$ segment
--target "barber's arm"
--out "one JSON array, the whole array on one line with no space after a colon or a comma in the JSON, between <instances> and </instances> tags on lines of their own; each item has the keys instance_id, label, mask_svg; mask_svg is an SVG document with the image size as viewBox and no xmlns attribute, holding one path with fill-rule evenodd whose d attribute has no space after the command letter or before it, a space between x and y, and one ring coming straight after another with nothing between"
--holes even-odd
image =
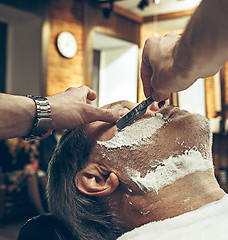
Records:
<instances>
[{"instance_id":1,"label":"barber's arm","mask_svg":"<svg viewBox=\"0 0 228 240\"><path fill-rule=\"evenodd\" d=\"M70 88L64 92L48 97L48 98L50 104L52 121L51 122L50 129L70 129L86 123L98 120L108 122L115 122L119 117L121 113L120 112L107 109L96 108L86 103L86 100L94 100L96 97L96 92L85 86L77 88ZM36 117L36 106L34 100L28 97L5 94L0 94L0 139L16 137L22 137L28 135L32 128Z\"/></svg>"},{"instance_id":2,"label":"barber's arm","mask_svg":"<svg viewBox=\"0 0 228 240\"><path fill-rule=\"evenodd\" d=\"M171 92L177 92L185 89L192 85L197 79L211 76L220 70L223 65L228 59L228 0L222 0L217 1L211 0L203 0L196 10L181 37L175 34L169 34L164 37L158 38L154 37L147 39L143 51L141 70L141 75L144 88L144 92L147 97L151 95L157 102L167 98Z\"/></svg>"}]
</instances>

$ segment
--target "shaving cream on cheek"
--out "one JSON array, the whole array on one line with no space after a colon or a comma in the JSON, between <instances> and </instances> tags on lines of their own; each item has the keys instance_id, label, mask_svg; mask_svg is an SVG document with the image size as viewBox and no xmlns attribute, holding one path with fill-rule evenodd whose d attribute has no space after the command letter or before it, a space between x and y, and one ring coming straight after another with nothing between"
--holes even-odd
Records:
<instances>
[{"instance_id":1,"label":"shaving cream on cheek","mask_svg":"<svg viewBox=\"0 0 228 240\"><path fill-rule=\"evenodd\" d=\"M159 129L168 121L164 119L163 115L159 113L158 112L155 116L148 119L144 119L131 125L132 126L128 126L121 131L115 133L115 135L111 140L107 141L97 141L98 144L104 146L108 149L116 148L120 148L123 146L133 146L138 145L147 144L147 140Z\"/></svg>"},{"instance_id":2,"label":"shaving cream on cheek","mask_svg":"<svg viewBox=\"0 0 228 240\"><path fill-rule=\"evenodd\" d=\"M175 157L171 156L167 159L163 160L161 165L157 166L156 170L147 172L146 176L142 178L140 172L134 169L126 168L126 172L131 180L138 185L141 190L149 192L154 191L158 194L158 190L159 190L165 186L169 185L173 183L177 180L197 171L206 171L213 167L212 159L210 157L209 159L203 158L202 154L197 150L192 149L187 151L183 154Z\"/></svg>"}]
</instances>

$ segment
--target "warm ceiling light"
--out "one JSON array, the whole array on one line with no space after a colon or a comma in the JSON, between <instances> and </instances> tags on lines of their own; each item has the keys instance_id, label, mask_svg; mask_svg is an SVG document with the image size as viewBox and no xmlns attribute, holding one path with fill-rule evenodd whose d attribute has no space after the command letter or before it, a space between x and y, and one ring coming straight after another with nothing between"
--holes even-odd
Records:
<instances>
[{"instance_id":1,"label":"warm ceiling light","mask_svg":"<svg viewBox=\"0 0 228 240\"><path fill-rule=\"evenodd\" d=\"M153 3L157 5L161 4L160 3L160 0L153 0Z\"/></svg>"}]
</instances>

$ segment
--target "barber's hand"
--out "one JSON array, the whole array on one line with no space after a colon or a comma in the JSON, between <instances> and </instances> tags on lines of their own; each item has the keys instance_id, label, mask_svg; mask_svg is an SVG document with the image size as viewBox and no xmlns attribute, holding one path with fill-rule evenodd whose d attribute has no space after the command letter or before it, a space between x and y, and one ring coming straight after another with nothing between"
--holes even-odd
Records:
<instances>
[{"instance_id":1,"label":"barber's hand","mask_svg":"<svg viewBox=\"0 0 228 240\"><path fill-rule=\"evenodd\" d=\"M52 129L71 129L80 125L98 120L108 122L114 122L118 120L120 116L118 110L114 111L114 110L98 108L92 106L86 103L86 99L90 100L94 100L96 97L96 93L86 86L82 86L78 88L69 88L64 92L48 97L50 104L51 108L52 122Z\"/></svg>"},{"instance_id":2,"label":"barber's hand","mask_svg":"<svg viewBox=\"0 0 228 240\"><path fill-rule=\"evenodd\" d=\"M141 76L143 83L144 93L147 98L151 94L154 100L159 101L164 100L168 98L170 93L180 90L183 90L183 82L181 79L177 80L175 74L173 71L173 51L180 38L180 36L176 34L169 34L164 37L153 37L149 38L146 42L143 50L141 70Z\"/></svg>"}]
</instances>

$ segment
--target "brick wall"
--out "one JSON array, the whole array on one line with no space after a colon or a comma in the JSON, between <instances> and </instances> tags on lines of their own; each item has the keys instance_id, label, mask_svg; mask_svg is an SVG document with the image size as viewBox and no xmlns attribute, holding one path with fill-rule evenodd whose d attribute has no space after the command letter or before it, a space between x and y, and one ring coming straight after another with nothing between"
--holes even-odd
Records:
<instances>
[{"instance_id":1,"label":"brick wall","mask_svg":"<svg viewBox=\"0 0 228 240\"><path fill-rule=\"evenodd\" d=\"M48 59L47 80L47 95L52 95L65 90L66 89L71 86L77 87L84 84L83 70L84 60L84 34L83 11L83 4L80 2L76 2L72 0L68 0L66 1L62 0L56 1L57 0L52 0L51 4L50 15L51 33L49 47ZM56 47L56 38L61 31L68 31L72 33L76 38L78 46L78 50L76 55L72 58L68 59L61 56L58 51Z\"/></svg>"},{"instance_id":2,"label":"brick wall","mask_svg":"<svg viewBox=\"0 0 228 240\"><path fill-rule=\"evenodd\" d=\"M51 29L48 56L46 88L47 95L55 94L64 90L71 86L77 87L83 85L91 86L92 63L93 51L91 43L91 32L95 31L139 44L140 35L139 34L140 25L113 13L109 19L104 18L102 10L93 6L87 4L83 1L79 0L51 0L50 9L50 23ZM74 34L78 43L78 51L75 57L68 59L61 56L58 52L55 44L56 38L61 31L68 31Z\"/></svg>"}]
</instances>

